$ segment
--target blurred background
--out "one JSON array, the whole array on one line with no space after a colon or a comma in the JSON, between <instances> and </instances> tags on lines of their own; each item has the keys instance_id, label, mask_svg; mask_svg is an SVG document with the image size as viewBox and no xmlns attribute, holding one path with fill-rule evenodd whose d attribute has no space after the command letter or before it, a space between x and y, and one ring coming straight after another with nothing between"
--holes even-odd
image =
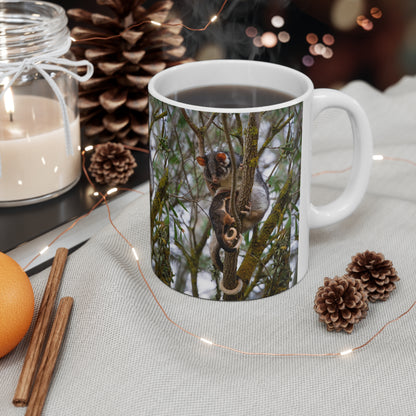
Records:
<instances>
[{"instance_id":1,"label":"blurred background","mask_svg":"<svg viewBox=\"0 0 416 416\"><path fill-rule=\"evenodd\" d=\"M378 89L382 90L398 81L403 75L416 73L416 0L229 0L216 22L203 32L182 31L188 56L197 60L221 58L235 58L268 61L283 64L299 70L310 76L316 87L329 87L338 88L355 79L365 80ZM189 27L203 27L222 5L224 0L175 0L172 11ZM95 0L65 0L56 2L67 8L79 8L111 15L111 9L98 5ZM142 1L145 7L152 5L156 1Z\"/></svg>"}]
</instances>

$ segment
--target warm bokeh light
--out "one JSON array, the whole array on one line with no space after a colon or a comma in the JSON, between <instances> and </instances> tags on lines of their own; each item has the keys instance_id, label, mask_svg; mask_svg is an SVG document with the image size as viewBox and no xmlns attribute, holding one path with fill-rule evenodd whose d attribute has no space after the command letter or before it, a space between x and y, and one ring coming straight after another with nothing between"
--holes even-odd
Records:
<instances>
[{"instance_id":1,"label":"warm bokeh light","mask_svg":"<svg viewBox=\"0 0 416 416\"><path fill-rule=\"evenodd\" d=\"M356 19L356 23L360 26L362 26L364 22L368 20L365 15L359 15Z\"/></svg>"},{"instance_id":2,"label":"warm bokeh light","mask_svg":"<svg viewBox=\"0 0 416 416\"><path fill-rule=\"evenodd\" d=\"M253 40L253 42L254 46L258 47L262 47L263 46L262 39L260 36L256 36Z\"/></svg>"},{"instance_id":3,"label":"warm bokeh light","mask_svg":"<svg viewBox=\"0 0 416 416\"><path fill-rule=\"evenodd\" d=\"M304 57L303 55L302 61L303 65L307 67L310 67L314 65L314 59L313 57L309 55L305 55Z\"/></svg>"},{"instance_id":4,"label":"warm bokeh light","mask_svg":"<svg viewBox=\"0 0 416 416\"><path fill-rule=\"evenodd\" d=\"M371 21L367 19L362 25L363 29L367 31L371 31L372 30L374 26L373 22L371 22Z\"/></svg>"},{"instance_id":5,"label":"warm bokeh light","mask_svg":"<svg viewBox=\"0 0 416 416\"><path fill-rule=\"evenodd\" d=\"M374 26L373 22L363 15L361 15L357 17L356 21L357 25L361 26L364 30L368 31L372 30Z\"/></svg>"},{"instance_id":6,"label":"warm bokeh light","mask_svg":"<svg viewBox=\"0 0 416 416\"><path fill-rule=\"evenodd\" d=\"M326 48L322 43L316 43L318 44L314 45L314 49L316 53L316 54L321 55L325 52Z\"/></svg>"},{"instance_id":7,"label":"warm bokeh light","mask_svg":"<svg viewBox=\"0 0 416 416\"><path fill-rule=\"evenodd\" d=\"M372 7L370 11L371 16L376 19L380 19L381 18L383 14L381 10L377 7Z\"/></svg>"},{"instance_id":8,"label":"warm bokeh light","mask_svg":"<svg viewBox=\"0 0 416 416\"><path fill-rule=\"evenodd\" d=\"M278 35L278 40L283 43L287 43L289 42L291 38L289 33L285 31L280 31Z\"/></svg>"},{"instance_id":9,"label":"warm bokeh light","mask_svg":"<svg viewBox=\"0 0 416 416\"><path fill-rule=\"evenodd\" d=\"M315 49L315 45L310 45L309 48L309 53L314 56L317 56L318 54L318 53Z\"/></svg>"},{"instance_id":10,"label":"warm bokeh light","mask_svg":"<svg viewBox=\"0 0 416 416\"><path fill-rule=\"evenodd\" d=\"M330 46L334 44L335 40L334 36L330 34L324 34L322 38L324 44L328 46Z\"/></svg>"},{"instance_id":11,"label":"warm bokeh light","mask_svg":"<svg viewBox=\"0 0 416 416\"><path fill-rule=\"evenodd\" d=\"M265 32L261 37L262 44L267 48L272 48L276 46L278 42L278 38L275 33L271 32Z\"/></svg>"},{"instance_id":12,"label":"warm bokeh light","mask_svg":"<svg viewBox=\"0 0 416 416\"><path fill-rule=\"evenodd\" d=\"M318 41L318 36L314 33L308 33L306 37L307 42L312 45L316 44Z\"/></svg>"},{"instance_id":13,"label":"warm bokeh light","mask_svg":"<svg viewBox=\"0 0 416 416\"><path fill-rule=\"evenodd\" d=\"M256 28L252 26L250 26L245 29L245 33L248 37L253 38L257 35L258 32Z\"/></svg>"},{"instance_id":14,"label":"warm bokeh light","mask_svg":"<svg viewBox=\"0 0 416 416\"><path fill-rule=\"evenodd\" d=\"M330 18L333 25L336 29L344 31L348 31L354 29L356 21L356 16L357 16L365 12L365 0L334 0L331 7L330 14Z\"/></svg>"},{"instance_id":15,"label":"warm bokeh light","mask_svg":"<svg viewBox=\"0 0 416 416\"><path fill-rule=\"evenodd\" d=\"M280 28L284 26L285 22L284 18L281 16L277 15L272 17L271 22L272 26L277 27L275 28Z\"/></svg>"},{"instance_id":16,"label":"warm bokeh light","mask_svg":"<svg viewBox=\"0 0 416 416\"><path fill-rule=\"evenodd\" d=\"M322 55L325 59L329 59L333 57L334 53L332 49L333 48L327 47L326 47L322 54Z\"/></svg>"}]
</instances>

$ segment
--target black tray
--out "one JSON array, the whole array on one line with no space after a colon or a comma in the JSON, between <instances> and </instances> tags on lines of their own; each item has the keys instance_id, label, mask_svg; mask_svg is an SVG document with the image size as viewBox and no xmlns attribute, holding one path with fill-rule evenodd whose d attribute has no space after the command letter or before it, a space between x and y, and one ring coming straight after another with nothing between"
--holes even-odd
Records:
<instances>
[{"instance_id":1,"label":"black tray","mask_svg":"<svg viewBox=\"0 0 416 416\"><path fill-rule=\"evenodd\" d=\"M4 208L0 208L0 251L6 252L15 248L21 244L37 237L88 212L97 200L93 195L93 190L91 186L83 175L77 185L66 193L54 199L40 203L21 207ZM122 186L125 188L133 188L147 181L149 176L148 161L148 155L144 153L134 152L135 157L138 165L128 183Z\"/></svg>"}]
</instances>

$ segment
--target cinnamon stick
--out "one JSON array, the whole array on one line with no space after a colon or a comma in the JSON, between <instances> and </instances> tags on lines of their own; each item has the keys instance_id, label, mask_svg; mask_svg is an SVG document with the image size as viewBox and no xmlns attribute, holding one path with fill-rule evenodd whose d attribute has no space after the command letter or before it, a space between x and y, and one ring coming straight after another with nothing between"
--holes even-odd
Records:
<instances>
[{"instance_id":1,"label":"cinnamon stick","mask_svg":"<svg viewBox=\"0 0 416 416\"><path fill-rule=\"evenodd\" d=\"M18 407L26 406L29 400L30 393L42 351L46 338L48 329L51 319L53 309L57 295L69 251L65 248L58 248L56 252L48 280L44 292L37 319L26 355L22 370L17 386L13 400L13 404Z\"/></svg>"},{"instance_id":2,"label":"cinnamon stick","mask_svg":"<svg viewBox=\"0 0 416 416\"><path fill-rule=\"evenodd\" d=\"M41 415L47 395L55 366L64 337L73 304L73 297L63 297L60 302L58 308L46 346L33 388L26 413L26 416L37 416Z\"/></svg>"}]
</instances>

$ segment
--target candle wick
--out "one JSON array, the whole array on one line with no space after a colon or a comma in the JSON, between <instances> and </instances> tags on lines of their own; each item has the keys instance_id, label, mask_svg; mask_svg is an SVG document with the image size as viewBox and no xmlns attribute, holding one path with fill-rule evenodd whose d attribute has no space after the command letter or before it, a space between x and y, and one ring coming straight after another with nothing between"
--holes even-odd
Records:
<instances>
[{"instance_id":1,"label":"candle wick","mask_svg":"<svg viewBox=\"0 0 416 416\"><path fill-rule=\"evenodd\" d=\"M13 112L9 112L9 116L10 122L13 122Z\"/></svg>"}]
</instances>

